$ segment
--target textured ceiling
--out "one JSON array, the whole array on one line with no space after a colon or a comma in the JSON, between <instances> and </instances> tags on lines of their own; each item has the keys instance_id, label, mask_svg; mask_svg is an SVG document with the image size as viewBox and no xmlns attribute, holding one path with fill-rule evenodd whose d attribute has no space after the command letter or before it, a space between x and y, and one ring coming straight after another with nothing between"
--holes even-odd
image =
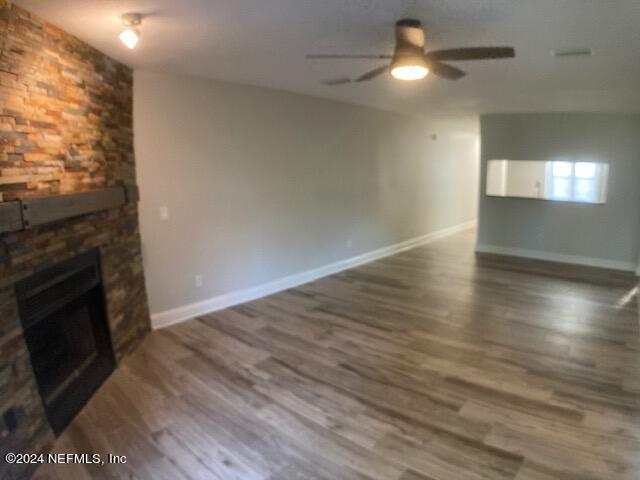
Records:
<instances>
[{"instance_id":1,"label":"textured ceiling","mask_svg":"<svg viewBox=\"0 0 640 480\"><path fill-rule=\"evenodd\" d=\"M404 112L470 114L491 112L556 111L607 111L640 112L640 0L222 0L121 0L101 1L71 0L19 0L18 3L134 68L184 74L268 87ZM403 83L386 75L366 84L327 87L319 80L339 76L355 76L381 64L377 61L305 60L304 54L322 52L387 53L393 48L393 23L402 17L415 17L424 22L428 49L481 45L514 45L517 59L458 63L469 75L455 82L432 77L416 83ZM121 13L143 12L142 38L138 48L130 52L118 40ZM593 47L595 56L558 59L549 55L552 48Z\"/></svg>"}]
</instances>

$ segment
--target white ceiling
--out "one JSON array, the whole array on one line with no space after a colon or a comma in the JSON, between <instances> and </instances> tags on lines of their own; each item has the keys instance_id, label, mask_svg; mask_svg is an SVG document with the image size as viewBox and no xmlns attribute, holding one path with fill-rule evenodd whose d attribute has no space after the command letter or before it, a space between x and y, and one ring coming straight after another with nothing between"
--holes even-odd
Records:
<instances>
[{"instance_id":1,"label":"white ceiling","mask_svg":"<svg viewBox=\"0 0 640 480\"><path fill-rule=\"evenodd\" d=\"M279 89L404 112L468 114L511 111L605 111L640 112L640 0L100 0L18 0L19 4L134 68L187 74ZM388 53L393 46L393 22L402 17L420 18L426 29L427 50L465 46L513 45L516 49L516 59L458 63L469 75L455 82L432 77L420 82L406 83L384 76L365 84L352 84L330 87L322 85L319 80L346 75L353 77L381 64L377 61L305 60L305 53ZM129 52L116 38L121 28L119 16L129 11L145 14L140 45ZM549 55L552 48L593 47L595 56L559 59Z\"/></svg>"}]
</instances>

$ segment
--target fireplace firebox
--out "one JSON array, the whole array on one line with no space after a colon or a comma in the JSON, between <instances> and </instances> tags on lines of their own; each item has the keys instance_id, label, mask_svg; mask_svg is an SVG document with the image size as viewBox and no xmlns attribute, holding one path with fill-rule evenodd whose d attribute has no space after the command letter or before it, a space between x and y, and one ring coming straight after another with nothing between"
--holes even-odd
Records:
<instances>
[{"instance_id":1,"label":"fireplace firebox","mask_svg":"<svg viewBox=\"0 0 640 480\"><path fill-rule=\"evenodd\" d=\"M16 284L16 294L24 333L39 391L49 423L57 436L64 429L97 389L115 368L115 362L108 325L101 271L99 250L95 249L42 270Z\"/></svg>"}]
</instances>

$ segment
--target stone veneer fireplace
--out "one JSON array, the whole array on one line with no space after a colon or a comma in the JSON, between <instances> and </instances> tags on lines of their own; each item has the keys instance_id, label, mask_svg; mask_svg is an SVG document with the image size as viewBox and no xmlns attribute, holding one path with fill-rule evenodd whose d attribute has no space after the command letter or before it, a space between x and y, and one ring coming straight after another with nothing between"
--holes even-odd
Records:
<instances>
[{"instance_id":1,"label":"stone veneer fireplace","mask_svg":"<svg viewBox=\"0 0 640 480\"><path fill-rule=\"evenodd\" d=\"M17 228L0 230L0 452L46 452L54 438L113 367L138 345L150 327L142 264L136 200L123 196L125 200L77 214L49 222L30 223L25 210ZM5 0L0 0L0 192L4 201L0 207L18 212L31 202L82 192L117 191L119 186L135 186L132 121L132 70L66 33ZM25 478L33 471L1 462L0 478ZM68 397L68 387L82 377L84 394ZM56 413L55 402L59 402L72 413ZM30 329L42 328L36 335ZM50 356L43 362L42 353Z\"/></svg>"}]
</instances>

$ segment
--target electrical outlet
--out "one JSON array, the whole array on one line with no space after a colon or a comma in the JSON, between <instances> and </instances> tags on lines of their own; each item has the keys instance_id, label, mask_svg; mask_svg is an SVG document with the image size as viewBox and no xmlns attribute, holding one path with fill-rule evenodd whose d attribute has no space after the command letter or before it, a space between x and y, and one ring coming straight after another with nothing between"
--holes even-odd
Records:
<instances>
[{"instance_id":1,"label":"electrical outlet","mask_svg":"<svg viewBox=\"0 0 640 480\"><path fill-rule=\"evenodd\" d=\"M353 245L352 243L352 239L347 239L347 240L346 244L348 249L351 249Z\"/></svg>"},{"instance_id":2,"label":"electrical outlet","mask_svg":"<svg viewBox=\"0 0 640 480\"><path fill-rule=\"evenodd\" d=\"M168 221L170 217L169 210L167 206L161 206L159 209L159 216L161 221Z\"/></svg>"},{"instance_id":3,"label":"electrical outlet","mask_svg":"<svg viewBox=\"0 0 640 480\"><path fill-rule=\"evenodd\" d=\"M200 274L196 275L195 276L195 284L196 288L199 288L203 286L203 276Z\"/></svg>"}]
</instances>

